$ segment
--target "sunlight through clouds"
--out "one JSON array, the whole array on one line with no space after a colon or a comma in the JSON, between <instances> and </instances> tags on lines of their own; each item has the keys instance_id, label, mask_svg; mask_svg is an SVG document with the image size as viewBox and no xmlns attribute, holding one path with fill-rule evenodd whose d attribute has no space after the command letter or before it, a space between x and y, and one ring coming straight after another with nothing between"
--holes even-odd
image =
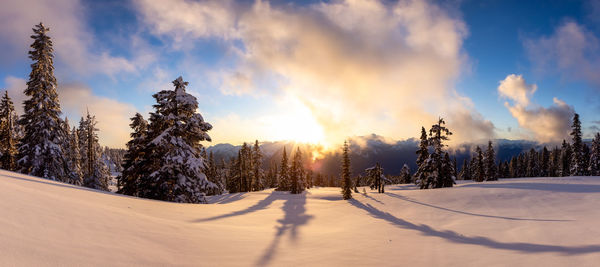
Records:
<instances>
[{"instance_id":1,"label":"sunlight through clouds","mask_svg":"<svg viewBox=\"0 0 600 267\"><path fill-rule=\"evenodd\" d=\"M485 119L471 106L463 105L462 96L457 96L453 86L465 68L468 57L462 50L462 43L468 32L462 20L452 16L439 6L427 1L400 1L391 3L379 1L335 1L310 5L306 7L282 6L265 1L255 1L251 6L238 3L207 1L193 2L175 1L169 12L156 16L152 15L163 9L162 4L154 1L137 0L136 4L140 7L144 20L155 34L172 38L173 42L179 42L181 38L204 39L216 38L230 43L232 50L239 52L238 64L223 72L224 92L235 94L253 94L266 84L260 82L270 75L277 82L275 95L283 94L304 104L320 127L314 127L317 134L323 132L325 143L339 143L347 136L377 133L396 138L414 137L422 124L427 127L439 116L447 117L448 125L481 125L455 133L454 141L465 141L473 133L486 139L493 136L493 124ZM222 15L228 20L213 20L211 10L219 14L225 9L230 13ZM243 49L235 48L235 40L243 43ZM292 134L283 131L279 139ZM454 114L472 114L467 116Z\"/></svg>"}]
</instances>

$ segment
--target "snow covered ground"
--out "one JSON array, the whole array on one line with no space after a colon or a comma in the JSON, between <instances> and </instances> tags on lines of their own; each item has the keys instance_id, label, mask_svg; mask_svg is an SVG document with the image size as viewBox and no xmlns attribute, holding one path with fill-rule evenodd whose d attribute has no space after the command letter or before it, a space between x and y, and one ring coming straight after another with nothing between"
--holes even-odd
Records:
<instances>
[{"instance_id":1,"label":"snow covered ground","mask_svg":"<svg viewBox=\"0 0 600 267\"><path fill-rule=\"evenodd\" d=\"M386 187L386 194L377 194L367 189L368 195L354 194L355 200L342 201L339 188L319 188L297 195L269 190L211 197L211 205L179 204L140 199L96 191L0 170L0 266L163 266L167 265L202 266L417 266L597 266L600 261L600 177L513 179L487 183L463 183L454 188L421 190L406 185Z\"/></svg>"}]
</instances>

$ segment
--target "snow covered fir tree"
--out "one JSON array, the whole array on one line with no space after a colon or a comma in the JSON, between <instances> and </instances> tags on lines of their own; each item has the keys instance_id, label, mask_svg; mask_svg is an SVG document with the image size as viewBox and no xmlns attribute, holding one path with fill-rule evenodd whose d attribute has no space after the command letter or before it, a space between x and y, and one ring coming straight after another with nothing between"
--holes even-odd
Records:
<instances>
[{"instance_id":1,"label":"snow covered fir tree","mask_svg":"<svg viewBox=\"0 0 600 267\"><path fill-rule=\"evenodd\" d=\"M450 140L448 136L452 135L452 132L445 127L445 122L443 118L439 118L438 122L432 126L429 132L429 136L428 138L423 128L422 127L421 139L421 144L417 153L419 156L417 159L418 169L415 175L417 178L416 182L421 189L451 187L455 184L454 169L453 164L444 148L445 148L444 141ZM431 147L432 152L430 154L425 152Z\"/></svg>"},{"instance_id":2,"label":"snow covered fir tree","mask_svg":"<svg viewBox=\"0 0 600 267\"><path fill-rule=\"evenodd\" d=\"M216 184L210 182L204 172L206 165L206 159L202 157L201 152L202 146L201 141L211 141L210 137L207 132L212 129L212 125L204 121L203 117L197 112L198 104L197 99L186 91L187 82L183 81L182 77L178 77L173 83L175 90L163 90L153 95L157 103L153 106L155 111L150 114L147 132L143 141L143 153L138 154L142 157L140 165L141 174L137 183L137 196L167 201L193 203L204 203L206 192L217 188Z\"/></svg>"},{"instance_id":3,"label":"snow covered fir tree","mask_svg":"<svg viewBox=\"0 0 600 267\"><path fill-rule=\"evenodd\" d=\"M24 113L18 123L24 127L24 135L18 146L18 163L20 172L31 175L61 181L68 183L66 165L62 146L66 139L65 133L62 127L61 110L56 89L57 82L54 76L53 55L53 46L52 41L48 35L49 29L44 24L40 23L33 29L34 35L30 36L34 39L29 56L34 62L31 66L31 73L24 93L28 98L24 103Z\"/></svg>"}]
</instances>

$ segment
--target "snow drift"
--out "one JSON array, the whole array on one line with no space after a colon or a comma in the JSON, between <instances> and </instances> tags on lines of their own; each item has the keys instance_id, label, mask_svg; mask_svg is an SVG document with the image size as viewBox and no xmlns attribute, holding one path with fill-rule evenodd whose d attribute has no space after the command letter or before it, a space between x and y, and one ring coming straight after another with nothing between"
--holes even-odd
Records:
<instances>
[{"instance_id":1,"label":"snow drift","mask_svg":"<svg viewBox=\"0 0 600 267\"><path fill-rule=\"evenodd\" d=\"M355 199L348 201L341 200L340 188L315 188L298 195L268 190L259 192L231 194L211 197L208 205L170 203L136 198L88 189L0 170L0 265L7 266L225 266L378 266L532 266L591 266L600 262L600 177L510 179L487 183L464 183L452 188L417 190L411 185L389 186L384 195L367 190L367 194L354 194Z\"/></svg>"}]
</instances>

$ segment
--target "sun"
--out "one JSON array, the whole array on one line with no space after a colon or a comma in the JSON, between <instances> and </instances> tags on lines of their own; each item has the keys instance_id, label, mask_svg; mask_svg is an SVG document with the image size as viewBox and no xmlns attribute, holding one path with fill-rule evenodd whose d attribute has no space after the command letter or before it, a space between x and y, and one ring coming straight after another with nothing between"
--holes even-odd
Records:
<instances>
[{"instance_id":1,"label":"sun","mask_svg":"<svg viewBox=\"0 0 600 267\"><path fill-rule=\"evenodd\" d=\"M320 144L325 144L325 133L323 127L319 123L309 108L303 105L298 101L290 101L289 105L278 114L264 118L264 123L270 126L268 131L266 134L269 140L278 141L293 141L301 143Z\"/></svg>"}]
</instances>

